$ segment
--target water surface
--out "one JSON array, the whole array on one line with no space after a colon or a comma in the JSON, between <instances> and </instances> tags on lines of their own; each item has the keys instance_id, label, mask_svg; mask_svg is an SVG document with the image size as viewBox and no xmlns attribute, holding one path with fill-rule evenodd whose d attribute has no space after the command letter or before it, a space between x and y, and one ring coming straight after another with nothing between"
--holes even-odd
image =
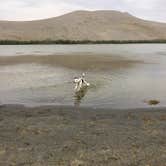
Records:
<instances>
[{"instance_id":1,"label":"water surface","mask_svg":"<svg viewBox=\"0 0 166 166\"><path fill-rule=\"evenodd\" d=\"M166 106L166 44L130 44L116 45L110 44L108 45L26 45L0 46L0 104L24 104L29 106L50 105L77 105L98 108L138 108L151 107L144 101L154 99L160 100L160 104L157 106ZM79 95L74 93L74 86L72 81L75 76L79 76L83 72L85 72L87 81L91 83L91 87Z\"/></svg>"}]
</instances>

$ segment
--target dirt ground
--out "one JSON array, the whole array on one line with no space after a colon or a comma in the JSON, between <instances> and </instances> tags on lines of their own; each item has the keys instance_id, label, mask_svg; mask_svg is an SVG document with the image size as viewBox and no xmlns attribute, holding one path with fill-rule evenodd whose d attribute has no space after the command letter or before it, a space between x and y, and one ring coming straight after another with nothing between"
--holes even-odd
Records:
<instances>
[{"instance_id":1,"label":"dirt ground","mask_svg":"<svg viewBox=\"0 0 166 166\"><path fill-rule=\"evenodd\" d=\"M83 108L76 110L70 107L53 107L49 106L33 108L27 108L23 106L3 105L0 108L0 166L166 166L166 108L158 108L127 110L103 110Z\"/></svg>"}]
</instances>

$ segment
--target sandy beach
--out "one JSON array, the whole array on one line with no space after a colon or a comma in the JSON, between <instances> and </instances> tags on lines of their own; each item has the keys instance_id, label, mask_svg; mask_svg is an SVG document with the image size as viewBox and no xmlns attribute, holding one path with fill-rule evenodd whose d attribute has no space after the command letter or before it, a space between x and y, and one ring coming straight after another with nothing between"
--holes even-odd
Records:
<instances>
[{"instance_id":1,"label":"sandy beach","mask_svg":"<svg viewBox=\"0 0 166 166\"><path fill-rule=\"evenodd\" d=\"M166 108L160 108L139 109L129 110L94 109L86 108L76 109L73 107L59 107L49 106L29 108L19 105L0 105L0 165L7 166L59 166L93 166L91 165L102 166L108 165L115 166L164 166L166 162L166 152L165 148L166 144Z\"/></svg>"}]
</instances>

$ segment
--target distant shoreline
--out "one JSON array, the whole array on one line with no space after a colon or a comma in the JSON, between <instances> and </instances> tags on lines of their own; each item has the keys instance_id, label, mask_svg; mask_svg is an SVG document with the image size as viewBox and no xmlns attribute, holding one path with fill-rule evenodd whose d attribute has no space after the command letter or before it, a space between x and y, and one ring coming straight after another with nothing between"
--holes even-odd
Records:
<instances>
[{"instance_id":1,"label":"distant shoreline","mask_svg":"<svg viewBox=\"0 0 166 166\"><path fill-rule=\"evenodd\" d=\"M166 43L166 40L163 40L158 39L154 40L102 40L98 41L84 40L79 40L81 41L77 40L44 40L40 41L36 40L26 41L10 40L0 40L0 45L22 45L39 44L68 44L66 45L75 44L146 44L150 43L154 44L161 43Z\"/></svg>"}]
</instances>

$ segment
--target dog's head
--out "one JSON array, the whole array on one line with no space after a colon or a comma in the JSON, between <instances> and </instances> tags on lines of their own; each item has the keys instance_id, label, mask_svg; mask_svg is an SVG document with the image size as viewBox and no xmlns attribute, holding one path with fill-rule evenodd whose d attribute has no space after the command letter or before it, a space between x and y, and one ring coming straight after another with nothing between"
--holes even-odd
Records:
<instances>
[{"instance_id":1,"label":"dog's head","mask_svg":"<svg viewBox=\"0 0 166 166\"><path fill-rule=\"evenodd\" d=\"M72 82L76 83L80 80L79 79L78 77L74 77L74 81Z\"/></svg>"}]
</instances>

